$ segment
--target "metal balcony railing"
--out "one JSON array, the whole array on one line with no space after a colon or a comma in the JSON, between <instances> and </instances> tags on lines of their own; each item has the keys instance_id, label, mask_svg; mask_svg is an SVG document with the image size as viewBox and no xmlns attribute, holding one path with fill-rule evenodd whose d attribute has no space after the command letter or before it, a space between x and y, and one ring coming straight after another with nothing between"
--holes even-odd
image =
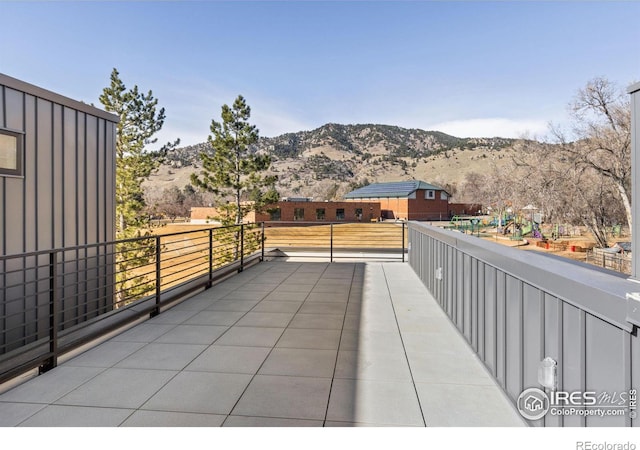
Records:
<instances>
[{"instance_id":1,"label":"metal balcony railing","mask_svg":"<svg viewBox=\"0 0 640 450\"><path fill-rule=\"evenodd\" d=\"M45 371L55 366L60 355L100 336L141 318L158 314L163 307L197 290L210 287L216 280L243 269L246 265L264 259L264 226L254 224L146 236L111 242L5 256L0 256L0 383L35 367Z\"/></svg>"},{"instance_id":2,"label":"metal balcony railing","mask_svg":"<svg viewBox=\"0 0 640 450\"><path fill-rule=\"evenodd\" d=\"M42 372L56 366L59 356L130 323L157 314L165 307L201 289L208 288L216 281L265 258L265 243L270 250L293 251L313 251L313 255L333 261L339 258L370 258L374 250L388 259L404 260L406 249L406 223L355 224L279 223L241 225L145 236L125 240L4 256L0 256L0 383L29 370L37 368ZM272 252L270 256L278 256L283 252Z\"/></svg>"}]
</instances>

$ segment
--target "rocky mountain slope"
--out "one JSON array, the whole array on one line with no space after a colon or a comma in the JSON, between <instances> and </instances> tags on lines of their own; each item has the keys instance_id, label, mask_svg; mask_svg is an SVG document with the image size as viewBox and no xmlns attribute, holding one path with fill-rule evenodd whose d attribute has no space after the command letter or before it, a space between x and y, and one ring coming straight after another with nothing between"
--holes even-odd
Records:
<instances>
[{"instance_id":1,"label":"rocky mountain slope","mask_svg":"<svg viewBox=\"0 0 640 450\"><path fill-rule=\"evenodd\" d=\"M484 172L504 158L508 158L514 140L501 138L459 138L439 132L372 124L358 125L327 124L315 130L290 133L270 138L260 138L253 151L271 154L273 160L271 171L278 176L278 189L282 196L295 196L312 197L317 200L337 200L354 188L374 182L419 179L454 189L469 172ZM154 195L171 186L182 188L189 183L190 174L201 170L199 153L210 150L207 142L201 144L175 149L168 153L160 169L145 185L146 191Z\"/></svg>"}]
</instances>

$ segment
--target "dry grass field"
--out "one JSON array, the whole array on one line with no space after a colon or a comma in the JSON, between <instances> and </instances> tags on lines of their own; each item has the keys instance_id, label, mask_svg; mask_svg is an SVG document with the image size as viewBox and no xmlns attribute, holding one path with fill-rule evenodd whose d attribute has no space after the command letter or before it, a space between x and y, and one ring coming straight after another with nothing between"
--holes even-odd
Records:
<instances>
[{"instance_id":1,"label":"dry grass field","mask_svg":"<svg viewBox=\"0 0 640 450\"><path fill-rule=\"evenodd\" d=\"M381 249L400 249L402 244L402 223L346 223L345 224L265 227L265 247L271 249L317 249L328 250L331 244L331 235L333 230L333 246L335 250L372 248ZM209 267L209 229L213 228L214 267L221 265L223 255L233 251L224 245L216 236L215 225L194 225L182 224L170 224L150 229L152 236L161 236L161 289L165 290L188 280L194 277L207 274ZM156 267L154 263L131 270L131 277L140 277L138 282L154 284ZM152 294L155 287L150 285L146 295ZM259 227L246 233L261 233ZM150 245L147 240L140 245ZM245 254L250 253L252 249L246 249ZM407 237L405 232L405 246L407 245Z\"/></svg>"}]
</instances>

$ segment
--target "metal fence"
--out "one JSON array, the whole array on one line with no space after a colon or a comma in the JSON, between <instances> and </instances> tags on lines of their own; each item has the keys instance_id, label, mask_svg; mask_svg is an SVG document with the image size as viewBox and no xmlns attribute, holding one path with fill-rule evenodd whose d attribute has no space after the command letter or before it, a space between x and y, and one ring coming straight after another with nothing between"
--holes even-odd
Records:
<instances>
[{"instance_id":1,"label":"metal fence","mask_svg":"<svg viewBox=\"0 0 640 450\"><path fill-rule=\"evenodd\" d=\"M339 259L380 259L405 261L407 245L406 222L401 221L393 222L361 223L329 222L325 223L296 221L292 222L278 222L265 222L265 246L271 249L279 249L281 256L303 256L307 258L316 258L327 259L332 262Z\"/></svg>"},{"instance_id":2,"label":"metal fence","mask_svg":"<svg viewBox=\"0 0 640 450\"><path fill-rule=\"evenodd\" d=\"M640 347L636 328L640 321L640 302L629 293L640 290L639 285L620 276L579 263L510 248L469 236L417 223L409 223L409 263L431 293L514 404L525 389L536 387L542 389L538 379L538 371L544 358L549 357L557 362L557 392L594 392L602 398L621 400L625 396L624 415L586 415L592 406L581 404L571 415L547 414L541 419L528 422L533 426L626 426L639 425L629 397L640 384Z\"/></svg>"},{"instance_id":3,"label":"metal fence","mask_svg":"<svg viewBox=\"0 0 640 450\"><path fill-rule=\"evenodd\" d=\"M55 366L61 354L139 318L158 314L161 308L195 290L210 287L216 280L233 272L240 271L248 264L264 258L264 228L260 225L241 225L236 226L139 237L126 240L0 257L0 383L22 372L38 367L42 372Z\"/></svg>"}]
</instances>

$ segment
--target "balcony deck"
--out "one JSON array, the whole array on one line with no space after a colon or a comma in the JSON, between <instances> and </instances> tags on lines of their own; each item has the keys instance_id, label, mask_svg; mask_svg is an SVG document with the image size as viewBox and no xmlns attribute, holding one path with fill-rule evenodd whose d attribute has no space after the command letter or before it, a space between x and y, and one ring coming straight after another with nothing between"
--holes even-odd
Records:
<instances>
[{"instance_id":1,"label":"balcony deck","mask_svg":"<svg viewBox=\"0 0 640 450\"><path fill-rule=\"evenodd\" d=\"M301 262L263 262L232 277L43 374L0 395L0 426L459 426L526 426L520 417L469 346L408 265L400 262L335 263Z\"/></svg>"}]
</instances>

